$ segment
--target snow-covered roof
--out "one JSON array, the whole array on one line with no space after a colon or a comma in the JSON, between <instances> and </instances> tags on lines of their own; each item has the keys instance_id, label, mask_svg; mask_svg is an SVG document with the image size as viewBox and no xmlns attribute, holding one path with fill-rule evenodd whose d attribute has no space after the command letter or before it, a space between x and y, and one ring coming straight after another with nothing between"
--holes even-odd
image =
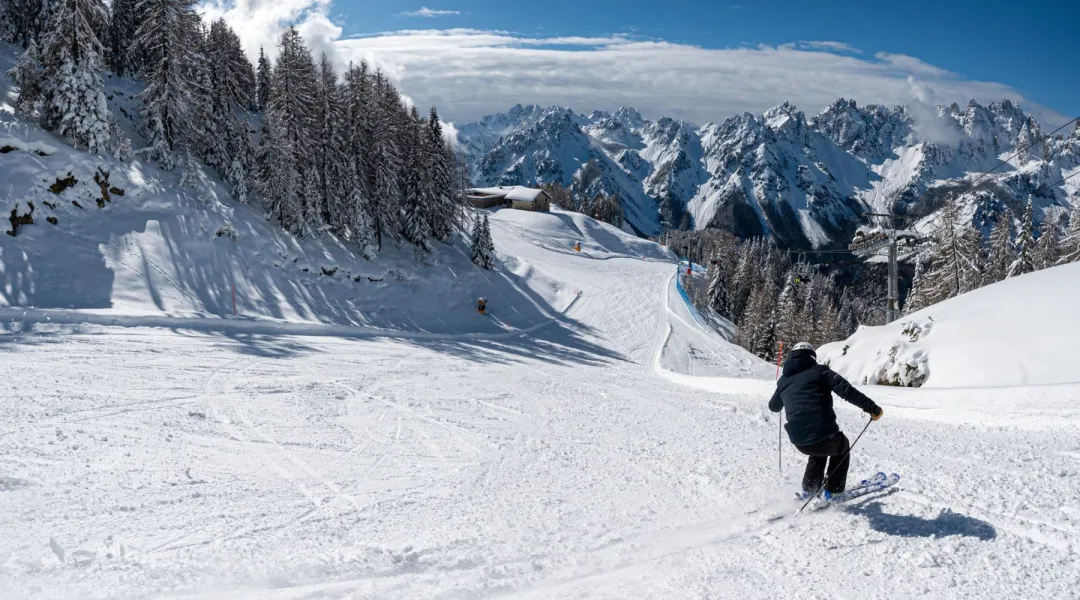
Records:
<instances>
[{"instance_id":1,"label":"snow-covered roof","mask_svg":"<svg viewBox=\"0 0 1080 600\"><path fill-rule=\"evenodd\" d=\"M467 194L472 197L485 197L492 196L505 197L513 188L513 186L500 186L502 187L479 188L475 188L467 190Z\"/></svg>"},{"instance_id":2,"label":"snow-covered roof","mask_svg":"<svg viewBox=\"0 0 1080 600\"><path fill-rule=\"evenodd\" d=\"M522 202L535 202L540 195L545 192L540 189L530 188L522 186L498 186L500 187L480 188L469 189L467 194L471 197L489 197L493 196L502 197L508 200Z\"/></svg>"},{"instance_id":3,"label":"snow-covered roof","mask_svg":"<svg viewBox=\"0 0 1080 600\"><path fill-rule=\"evenodd\" d=\"M515 186L511 192L506 195L507 200L526 202L535 202L540 195L544 193L543 190L519 186Z\"/></svg>"}]
</instances>

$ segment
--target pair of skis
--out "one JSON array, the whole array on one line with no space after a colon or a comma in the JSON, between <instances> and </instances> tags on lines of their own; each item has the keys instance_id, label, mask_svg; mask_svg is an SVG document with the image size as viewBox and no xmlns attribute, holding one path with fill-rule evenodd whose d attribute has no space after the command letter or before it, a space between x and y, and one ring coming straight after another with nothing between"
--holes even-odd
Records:
<instances>
[{"instance_id":1,"label":"pair of skis","mask_svg":"<svg viewBox=\"0 0 1080 600\"><path fill-rule=\"evenodd\" d=\"M847 502L888 488L899 482L901 476L896 473L890 475L883 472L880 472L870 478L862 480L858 485L841 493L831 495L827 493L820 497L817 502L813 502L808 508L818 508ZM810 498L810 494L804 491L796 494L796 499L804 502Z\"/></svg>"}]
</instances>

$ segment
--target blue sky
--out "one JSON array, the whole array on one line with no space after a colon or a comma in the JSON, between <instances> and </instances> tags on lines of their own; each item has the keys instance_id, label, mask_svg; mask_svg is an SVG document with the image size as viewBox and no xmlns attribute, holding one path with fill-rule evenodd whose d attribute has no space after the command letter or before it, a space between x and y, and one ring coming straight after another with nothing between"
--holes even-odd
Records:
<instances>
[{"instance_id":1,"label":"blue sky","mask_svg":"<svg viewBox=\"0 0 1080 600\"><path fill-rule=\"evenodd\" d=\"M1018 99L1050 127L1050 121L1080 114L1080 80L1075 76L1080 49L1080 2L933 2L926 0L801 2L786 0L708 2L700 0L547 0L526 2L482 0L357 1L353 0L243 0L237 5L224 0L250 48L258 40L261 21L280 27L287 20L306 22L300 27L312 46L333 52L341 63L364 58L384 69L419 104L437 103L461 120L508 108L512 103L561 103L583 111L633 104L654 118L662 114L704 122L745 110L755 112L789 99L811 114L840 95L881 103L988 101L1006 96ZM488 90L486 102L473 97L479 88ZM269 10L278 19L262 19Z\"/></svg>"}]
</instances>

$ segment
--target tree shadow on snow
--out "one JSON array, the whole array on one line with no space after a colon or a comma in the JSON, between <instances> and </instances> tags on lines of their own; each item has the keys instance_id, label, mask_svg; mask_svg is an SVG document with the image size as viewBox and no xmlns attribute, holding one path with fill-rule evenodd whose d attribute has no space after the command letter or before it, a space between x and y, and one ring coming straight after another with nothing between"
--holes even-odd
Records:
<instances>
[{"instance_id":1,"label":"tree shadow on snow","mask_svg":"<svg viewBox=\"0 0 1080 600\"><path fill-rule=\"evenodd\" d=\"M276 359L296 357L302 355L314 353L318 351L314 346L303 343L297 337L289 336L254 334L239 332L206 332L212 335L219 335L230 342L219 346L223 348L241 354L254 357ZM183 334L189 333L175 328L174 333Z\"/></svg>"},{"instance_id":2,"label":"tree shadow on snow","mask_svg":"<svg viewBox=\"0 0 1080 600\"><path fill-rule=\"evenodd\" d=\"M997 531L990 523L944 509L933 520L910 515L894 515L885 513L881 502L872 502L865 505L852 508L849 512L866 517L872 530L898 537L934 537L939 538L958 535L986 541L996 539Z\"/></svg>"},{"instance_id":3,"label":"tree shadow on snow","mask_svg":"<svg viewBox=\"0 0 1080 600\"><path fill-rule=\"evenodd\" d=\"M566 306L552 306L552 297L542 296L529 286L536 284L500 265L494 272L477 269L468 258L468 241L457 233L452 244L440 245L433 264L417 266L412 260L412 249L392 244L373 262L358 260L356 249L328 234L300 241L268 224L258 208L216 198L221 190L215 185L200 191L208 197L205 205L192 209L193 201L161 183L148 183L144 171L155 168L137 161L113 168L112 181L129 192L102 210L81 197L86 210L66 213L59 226L35 225L21 229L17 237L0 235L0 305L41 309L36 317L21 317L32 332L35 319L39 323L56 322L62 310L115 309L119 314L129 301L140 315L115 317L77 313L61 320L72 325L83 322L102 326L155 327L230 339L239 352L260 357L287 357L319 348L305 345L300 338L318 336L354 339L387 339L481 362L539 360L559 364L601 364L623 357L591 340L597 339L587 326L562 314ZM0 343L48 343L81 331L14 336ZM219 225L229 221L239 233L238 241L216 236ZM477 296L487 297L490 315L477 315ZM139 303L142 296L161 313L147 316ZM566 290L556 290L554 303L569 301ZM90 165L79 165L80 180L85 179ZM235 283L238 318L233 318L233 291Z\"/></svg>"}]
</instances>

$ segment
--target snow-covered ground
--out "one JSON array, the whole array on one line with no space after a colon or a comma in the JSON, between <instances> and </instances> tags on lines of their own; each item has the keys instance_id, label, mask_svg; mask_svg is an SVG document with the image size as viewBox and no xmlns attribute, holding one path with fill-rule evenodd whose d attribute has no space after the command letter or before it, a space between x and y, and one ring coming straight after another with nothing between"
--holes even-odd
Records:
<instances>
[{"instance_id":1,"label":"snow-covered ground","mask_svg":"<svg viewBox=\"0 0 1080 600\"><path fill-rule=\"evenodd\" d=\"M347 324L286 326L262 321L186 317L171 328L124 318L117 307L107 311L119 328L74 310L38 311L25 320L9 308L1 341L8 390L0 399L0 597L7 598L792 598L1066 598L1080 588L1080 470L1078 386L1035 386L1012 391L864 389L887 409L854 451L853 477L885 469L905 475L896 492L836 510L791 517L801 462L785 442L782 477L776 470L777 421L765 408L774 370L697 324L674 288L675 260L660 248L573 213L534 214L505 210L492 214L493 235L504 271L493 278L521 287L519 301L534 300L547 325L482 339L481 317L449 319L439 336L408 329L350 336ZM862 415L846 405L838 410L841 424L852 437L864 424ZM453 302L431 277L431 304ZM492 301L494 319L524 308ZM388 285L388 297L405 298Z\"/></svg>"}]
</instances>

